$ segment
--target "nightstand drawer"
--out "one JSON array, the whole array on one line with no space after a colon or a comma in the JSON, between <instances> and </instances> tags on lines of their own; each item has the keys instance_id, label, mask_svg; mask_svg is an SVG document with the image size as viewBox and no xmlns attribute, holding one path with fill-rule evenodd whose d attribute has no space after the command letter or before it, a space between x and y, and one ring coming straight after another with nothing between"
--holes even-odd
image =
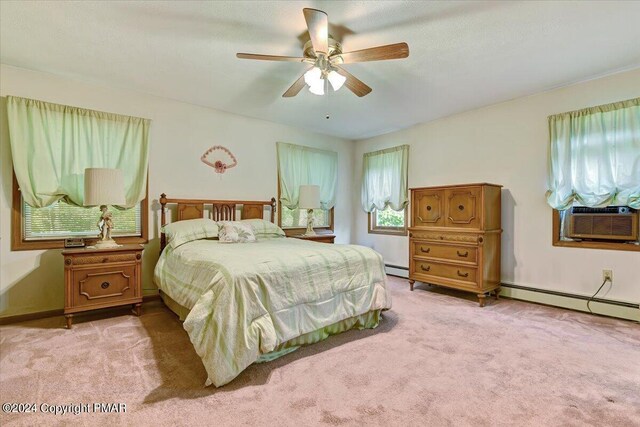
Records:
<instances>
[{"instance_id":1,"label":"nightstand drawer","mask_svg":"<svg viewBox=\"0 0 640 427\"><path fill-rule=\"evenodd\" d=\"M116 302L122 300L127 300L139 297L137 290L136 264L127 266L106 266L103 268L97 268L77 269L73 271L72 278L72 295L74 307L83 307L93 305L101 305Z\"/></svg>"},{"instance_id":2,"label":"nightstand drawer","mask_svg":"<svg viewBox=\"0 0 640 427\"><path fill-rule=\"evenodd\" d=\"M112 253L98 254L83 256L68 257L67 259L70 264L77 265L96 265L120 262L129 262L139 260L141 257L141 252L135 253Z\"/></svg>"}]
</instances>

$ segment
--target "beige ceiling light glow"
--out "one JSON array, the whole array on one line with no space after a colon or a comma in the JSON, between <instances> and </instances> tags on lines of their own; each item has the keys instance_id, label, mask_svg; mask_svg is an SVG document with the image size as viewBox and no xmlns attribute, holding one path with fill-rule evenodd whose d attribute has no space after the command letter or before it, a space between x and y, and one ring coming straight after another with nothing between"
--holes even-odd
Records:
<instances>
[{"instance_id":1,"label":"beige ceiling light glow","mask_svg":"<svg viewBox=\"0 0 640 427\"><path fill-rule=\"evenodd\" d=\"M341 44L328 34L328 17L326 13L317 9L304 8L303 12L306 22L310 38L303 48L303 57L278 56L259 54L239 53L235 55L241 59L296 62L306 63L312 65L283 95L283 97L292 97L298 94L304 86L308 86L310 92L316 95L325 95L330 87L336 92L344 85L360 98L372 92L371 88L344 69L341 65L350 63L376 61L405 58L409 56L409 46L404 42L343 53Z\"/></svg>"}]
</instances>

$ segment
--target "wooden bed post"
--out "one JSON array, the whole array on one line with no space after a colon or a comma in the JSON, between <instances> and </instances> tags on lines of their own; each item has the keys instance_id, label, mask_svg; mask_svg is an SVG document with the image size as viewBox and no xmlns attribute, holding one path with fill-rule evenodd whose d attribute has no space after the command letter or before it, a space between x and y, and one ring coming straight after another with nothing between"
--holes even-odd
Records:
<instances>
[{"instance_id":1,"label":"wooden bed post","mask_svg":"<svg viewBox=\"0 0 640 427\"><path fill-rule=\"evenodd\" d=\"M273 196L271 199L271 208L270 221L273 223L275 223L275 217L277 202L276 204L276 200Z\"/></svg>"},{"instance_id":2,"label":"wooden bed post","mask_svg":"<svg viewBox=\"0 0 640 427\"><path fill-rule=\"evenodd\" d=\"M165 234L162 230L162 228L166 223L166 215L165 211L167 202L166 194L162 193L160 197L161 213L161 225L160 248L160 252L161 254L166 245L166 238Z\"/></svg>"}]
</instances>

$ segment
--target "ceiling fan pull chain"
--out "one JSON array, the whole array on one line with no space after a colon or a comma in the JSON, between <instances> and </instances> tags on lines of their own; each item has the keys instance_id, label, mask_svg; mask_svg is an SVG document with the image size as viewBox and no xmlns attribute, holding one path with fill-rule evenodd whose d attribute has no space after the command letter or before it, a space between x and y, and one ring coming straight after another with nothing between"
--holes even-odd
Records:
<instances>
[{"instance_id":1,"label":"ceiling fan pull chain","mask_svg":"<svg viewBox=\"0 0 640 427\"><path fill-rule=\"evenodd\" d=\"M327 77L324 80L325 87L325 91L327 102L327 110L326 117L325 117L327 120L330 119L330 104L329 100L330 94L330 90Z\"/></svg>"}]
</instances>

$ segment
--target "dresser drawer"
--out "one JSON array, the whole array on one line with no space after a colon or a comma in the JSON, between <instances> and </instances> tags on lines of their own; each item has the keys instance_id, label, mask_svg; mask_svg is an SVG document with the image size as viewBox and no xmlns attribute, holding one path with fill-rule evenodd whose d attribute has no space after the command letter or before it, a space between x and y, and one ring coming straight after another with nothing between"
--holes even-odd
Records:
<instances>
[{"instance_id":1,"label":"dresser drawer","mask_svg":"<svg viewBox=\"0 0 640 427\"><path fill-rule=\"evenodd\" d=\"M413 255L421 257L455 261L477 265L477 248L473 246L451 245L428 242L414 241L413 244Z\"/></svg>"},{"instance_id":2,"label":"dresser drawer","mask_svg":"<svg viewBox=\"0 0 640 427\"><path fill-rule=\"evenodd\" d=\"M477 285L477 270L476 268L450 264L433 262L414 259L415 273L421 276L435 276L462 282L468 282L471 286L476 287Z\"/></svg>"},{"instance_id":3,"label":"dresser drawer","mask_svg":"<svg viewBox=\"0 0 640 427\"><path fill-rule=\"evenodd\" d=\"M440 242L445 242L469 244L478 244L483 242L483 236L474 233L454 232L430 230L410 230L409 237L413 240L418 240Z\"/></svg>"},{"instance_id":4,"label":"dresser drawer","mask_svg":"<svg viewBox=\"0 0 640 427\"><path fill-rule=\"evenodd\" d=\"M106 303L111 303L123 300L133 299L139 297L136 284L136 266L135 265L115 266L106 266L102 268L98 268L76 269L72 274L72 290L73 306L77 307L95 305L102 305Z\"/></svg>"}]
</instances>

